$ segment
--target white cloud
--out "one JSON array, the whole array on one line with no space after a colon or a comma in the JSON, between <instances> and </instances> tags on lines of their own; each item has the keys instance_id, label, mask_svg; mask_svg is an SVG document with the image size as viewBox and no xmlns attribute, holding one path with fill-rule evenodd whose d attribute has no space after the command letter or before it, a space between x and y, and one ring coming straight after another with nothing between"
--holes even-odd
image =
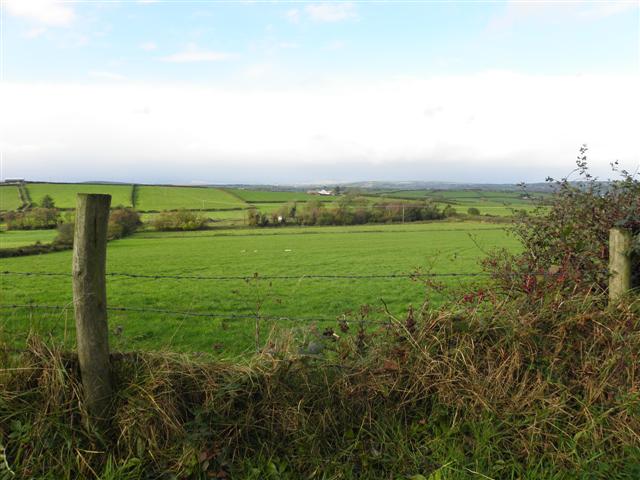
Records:
<instances>
[{"instance_id":1,"label":"white cloud","mask_svg":"<svg viewBox=\"0 0 640 480\"><path fill-rule=\"evenodd\" d=\"M4 0L3 4L10 15L22 17L34 22L49 26L62 27L68 26L75 20L76 16L74 9L67 3L61 3L54 0Z\"/></svg>"},{"instance_id":2,"label":"white cloud","mask_svg":"<svg viewBox=\"0 0 640 480\"><path fill-rule=\"evenodd\" d=\"M577 0L570 2L559 2L555 3L544 1L537 2L533 1L525 2L518 0L509 0L502 11L490 19L489 28L493 30L509 29L521 23L529 21L560 23L572 20L596 20L610 16L638 9L640 4L636 1L630 0L612 0L608 2L594 2L586 0Z\"/></svg>"},{"instance_id":3,"label":"white cloud","mask_svg":"<svg viewBox=\"0 0 640 480\"><path fill-rule=\"evenodd\" d=\"M201 50L194 44L189 44L185 50L160 58L166 62L180 63L199 62L208 62L228 60L234 57L234 55L229 53L224 52Z\"/></svg>"},{"instance_id":4,"label":"white cloud","mask_svg":"<svg viewBox=\"0 0 640 480\"><path fill-rule=\"evenodd\" d=\"M280 48L283 49L294 49L299 47L300 46L296 43L292 42L280 42L276 45Z\"/></svg>"},{"instance_id":5,"label":"white cloud","mask_svg":"<svg viewBox=\"0 0 640 480\"><path fill-rule=\"evenodd\" d=\"M90 71L88 73L89 77L98 79L119 81L127 79L125 76L117 73L105 71Z\"/></svg>"},{"instance_id":6,"label":"white cloud","mask_svg":"<svg viewBox=\"0 0 640 480\"><path fill-rule=\"evenodd\" d=\"M289 9L285 14L285 18L291 22L296 24L300 22L300 11L297 9Z\"/></svg>"},{"instance_id":7,"label":"white cloud","mask_svg":"<svg viewBox=\"0 0 640 480\"><path fill-rule=\"evenodd\" d=\"M339 50L344 48L346 44L343 41L337 40L330 42L326 47L327 50Z\"/></svg>"},{"instance_id":8,"label":"white cloud","mask_svg":"<svg viewBox=\"0 0 640 480\"><path fill-rule=\"evenodd\" d=\"M328 3L310 4L305 7L305 11L312 20L320 22L337 22L357 18L354 5L349 2L344 3Z\"/></svg>"},{"instance_id":9,"label":"white cloud","mask_svg":"<svg viewBox=\"0 0 640 480\"><path fill-rule=\"evenodd\" d=\"M582 9L578 12L578 16L587 19L595 19L602 18L626 12L631 10L640 8L640 4L636 1L618 2L611 1L611 3L591 4L587 7Z\"/></svg>"},{"instance_id":10,"label":"white cloud","mask_svg":"<svg viewBox=\"0 0 640 480\"><path fill-rule=\"evenodd\" d=\"M151 41L147 41L140 44L139 47L140 48L143 50L148 51L152 51L157 49L157 44Z\"/></svg>"},{"instance_id":11,"label":"white cloud","mask_svg":"<svg viewBox=\"0 0 640 480\"><path fill-rule=\"evenodd\" d=\"M273 73L275 67L270 63L257 63L259 64L254 64L245 69L245 75L249 78L257 79L264 78Z\"/></svg>"},{"instance_id":12,"label":"white cloud","mask_svg":"<svg viewBox=\"0 0 640 480\"><path fill-rule=\"evenodd\" d=\"M46 33L47 29L43 27L34 27L24 32L22 36L25 38L30 39L34 39L39 37Z\"/></svg>"},{"instance_id":13,"label":"white cloud","mask_svg":"<svg viewBox=\"0 0 640 480\"><path fill-rule=\"evenodd\" d=\"M331 86L279 90L115 83L111 85L5 84L1 126L4 130L7 176L29 176L28 167L41 177L57 173L62 180L65 172L84 172L86 178L102 177L95 169L104 160L104 175L127 171L132 158L139 159L140 175L165 174L169 178L184 174L201 176L208 171L212 180L219 178L221 165L230 162L238 180L251 174L254 165L272 173L274 164L295 166L278 172L281 182L290 171L328 172L327 168L361 162L363 166L351 177L368 178L371 168L385 167L392 173L408 162L427 170L438 162L457 166L448 170L451 180L464 175L486 180L488 166L495 166L495 172L537 172L537 179L570 171L576 150L582 143L588 143L597 172L607 172L608 162L618 159L631 171L640 163L636 134L640 129L640 96L638 75L539 76L490 71L482 74L375 81L334 82ZM17 147L26 144L38 146L37 154ZM410 168L404 173L411 179L415 172ZM154 114L142 115L137 112L142 108ZM90 166L85 159L96 159Z\"/></svg>"}]
</instances>

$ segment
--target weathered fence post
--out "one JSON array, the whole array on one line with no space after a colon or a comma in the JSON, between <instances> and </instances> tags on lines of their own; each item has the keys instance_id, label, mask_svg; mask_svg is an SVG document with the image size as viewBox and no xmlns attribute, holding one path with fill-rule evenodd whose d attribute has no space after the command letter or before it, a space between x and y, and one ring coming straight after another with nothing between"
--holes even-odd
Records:
<instances>
[{"instance_id":1,"label":"weathered fence post","mask_svg":"<svg viewBox=\"0 0 640 480\"><path fill-rule=\"evenodd\" d=\"M609 298L610 302L614 302L631 289L631 259L632 235L630 231L620 228L614 228L610 230L609 247Z\"/></svg>"},{"instance_id":2,"label":"weathered fence post","mask_svg":"<svg viewBox=\"0 0 640 480\"><path fill-rule=\"evenodd\" d=\"M106 293L106 252L108 221L111 196L96 194L78 194L75 226L72 269L73 273L73 298L74 302L78 357L88 416L87 421L98 426L107 416L112 393L109 356Z\"/></svg>"}]
</instances>

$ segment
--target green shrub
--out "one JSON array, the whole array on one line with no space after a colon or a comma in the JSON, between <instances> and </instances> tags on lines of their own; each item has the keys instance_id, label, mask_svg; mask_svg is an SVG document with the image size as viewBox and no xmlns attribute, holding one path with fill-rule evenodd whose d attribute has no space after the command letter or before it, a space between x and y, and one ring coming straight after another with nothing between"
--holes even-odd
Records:
<instances>
[{"instance_id":1,"label":"green shrub","mask_svg":"<svg viewBox=\"0 0 640 480\"><path fill-rule=\"evenodd\" d=\"M547 290L588 290L605 291L608 283L608 242L610 229L615 226L628 228L637 235L640 231L640 181L624 171L618 171L614 163L614 173L618 174L620 178L603 183L589 174L586 155L587 147L583 146L577 159L575 172L578 176L578 181L569 181L569 177L556 181L548 179L555 187L555 193L529 215L518 215L511 231L522 243L524 249L523 253L515 255L505 252L497 252L485 261L485 265L511 291L523 292L542 298ZM636 247L632 254L635 260L634 279L635 285L640 279L640 266L637 262L640 245L636 239Z\"/></svg>"},{"instance_id":2,"label":"green shrub","mask_svg":"<svg viewBox=\"0 0 640 480\"><path fill-rule=\"evenodd\" d=\"M454 207L450 205L446 205L442 212L445 217L453 217L457 215L457 211Z\"/></svg>"},{"instance_id":3,"label":"green shrub","mask_svg":"<svg viewBox=\"0 0 640 480\"><path fill-rule=\"evenodd\" d=\"M54 243L62 245L73 245L74 237L74 223L60 223L57 228L57 235L55 239L54 238Z\"/></svg>"},{"instance_id":4,"label":"green shrub","mask_svg":"<svg viewBox=\"0 0 640 480\"><path fill-rule=\"evenodd\" d=\"M55 203L52 197L48 195L45 195L42 199L40 203L41 208L46 208L51 209L55 208Z\"/></svg>"},{"instance_id":5,"label":"green shrub","mask_svg":"<svg viewBox=\"0 0 640 480\"><path fill-rule=\"evenodd\" d=\"M50 229L57 226L59 219L59 211L54 208L45 208L39 207L23 211L17 212L7 212L4 217L8 230Z\"/></svg>"},{"instance_id":6,"label":"green shrub","mask_svg":"<svg viewBox=\"0 0 640 480\"><path fill-rule=\"evenodd\" d=\"M133 234L142 224L139 213L131 208L119 207L110 212L108 231L108 237L111 239L121 238Z\"/></svg>"},{"instance_id":7,"label":"green shrub","mask_svg":"<svg viewBox=\"0 0 640 480\"><path fill-rule=\"evenodd\" d=\"M182 209L184 210L172 211L166 211L162 212L152 220L151 224L157 231L177 231L200 230L205 228L208 220L207 218L196 212L189 211Z\"/></svg>"},{"instance_id":8,"label":"green shrub","mask_svg":"<svg viewBox=\"0 0 640 480\"><path fill-rule=\"evenodd\" d=\"M467 209L467 213L470 215L476 216L480 215L480 211L478 208L474 207L471 207Z\"/></svg>"}]
</instances>

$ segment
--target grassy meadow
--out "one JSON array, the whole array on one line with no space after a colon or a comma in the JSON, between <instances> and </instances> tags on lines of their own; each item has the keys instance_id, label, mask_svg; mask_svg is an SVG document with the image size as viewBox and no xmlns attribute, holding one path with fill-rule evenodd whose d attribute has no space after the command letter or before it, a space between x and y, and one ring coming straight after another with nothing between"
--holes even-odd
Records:
<instances>
[{"instance_id":1,"label":"grassy meadow","mask_svg":"<svg viewBox=\"0 0 640 480\"><path fill-rule=\"evenodd\" d=\"M112 206L131 206L131 185L99 184L64 184L42 183L27 183L26 187L30 195L32 201L39 204L42 198L46 195L52 197L55 203L56 207L66 209L75 208L76 204L76 198L78 193L104 194L109 194L113 197L111 202Z\"/></svg>"},{"instance_id":2,"label":"grassy meadow","mask_svg":"<svg viewBox=\"0 0 640 480\"><path fill-rule=\"evenodd\" d=\"M0 211L4 211L15 210L19 208L22 204L19 194L18 187L14 185L2 185L0 188Z\"/></svg>"},{"instance_id":3,"label":"grassy meadow","mask_svg":"<svg viewBox=\"0 0 640 480\"><path fill-rule=\"evenodd\" d=\"M109 243L108 271L147 275L258 276L258 280L205 280L132 278L113 276L108 278L109 304L115 306L217 314L213 317L196 317L144 312L110 312L113 348L211 352L213 344L226 354L238 355L255 347L253 319L236 319L232 316L301 317L305 319L333 319L345 313L353 317L363 304L372 307L368 319L386 319L382 308L385 303L393 314L402 316L410 305L420 306L426 298L437 304L448 294L421 281L406 279L312 279L307 275L372 275L421 272L450 273L476 272L484 251L495 247L518 248L517 242L498 225L476 222L446 222L329 227L245 228L246 209L253 205L265 214L278 210L285 202L318 199L334 206L337 197L319 197L300 192L281 192L199 187L138 186L136 205L145 223L152 221L158 211L181 208L202 210L211 221L211 230L192 232L152 232L148 226L131 237ZM481 209L481 214L511 215L511 206L531 205L515 193L462 191L397 191L365 196L369 202L428 198L454 205L463 214L470 205ZM71 305L71 279L67 276L2 276L2 304ZM65 311L22 309L3 312L0 331L20 343L30 329L73 343L73 330L68 323L71 307ZM111 193L114 205L130 205L132 185L28 183L32 200L37 202L48 193L60 208L73 208L77 192ZM71 251L0 260L0 269L12 271L39 271L70 274ZM57 233L53 230L0 232L0 249L51 242ZM294 326L289 320L262 321L261 342L272 326ZM441 278L444 287L454 287L479 279L449 277ZM288 275L293 279L261 280L263 275Z\"/></svg>"},{"instance_id":4,"label":"grassy meadow","mask_svg":"<svg viewBox=\"0 0 640 480\"><path fill-rule=\"evenodd\" d=\"M32 245L36 243L49 243L54 240L57 234L56 229L45 229L41 230L18 230L0 231L0 249L5 248L12 248Z\"/></svg>"},{"instance_id":5,"label":"grassy meadow","mask_svg":"<svg viewBox=\"0 0 640 480\"><path fill-rule=\"evenodd\" d=\"M318 318L334 318L348 311L357 312L362 305L371 305L370 319L385 319L381 308L384 300L392 313L402 317L409 305L420 306L426 297L438 304L444 295L420 281L407 279L311 279L305 275L372 275L421 272L476 272L484 250L496 247L517 248L517 243L500 228L488 223L437 223L401 225L372 225L353 227L289 227L277 229L237 229L173 233L141 232L131 237L108 243L108 272L127 272L146 275L249 276L258 275L258 280L205 280L108 277L108 305L221 314L220 318L184 317L158 313L110 312L110 326L122 332L111 331L114 349L137 349L211 352L214 344L226 354L235 355L251 350L254 345L254 320L224 318L236 315ZM19 343L30 328L72 342L71 277L2 276L3 304L27 304L66 305L70 308L64 312L27 309L4 311L0 327L4 334ZM71 251L0 260L0 270L71 273ZM262 339L272 325L291 327L291 321L262 321ZM453 287L474 279L445 277L441 280L445 286ZM294 279L260 280L259 275L288 275Z\"/></svg>"},{"instance_id":6,"label":"grassy meadow","mask_svg":"<svg viewBox=\"0 0 640 480\"><path fill-rule=\"evenodd\" d=\"M535 200L543 198L542 194L536 194L529 198L523 197L520 192L504 191L470 190L400 190L398 191L387 191L378 193L380 197L390 199L413 200L420 200L429 199L436 202L442 208L448 205L452 206L460 213L466 213L468 208L477 208L482 215L501 216L512 216L515 210L532 211L536 205Z\"/></svg>"},{"instance_id":7,"label":"grassy meadow","mask_svg":"<svg viewBox=\"0 0 640 480\"><path fill-rule=\"evenodd\" d=\"M143 211L156 211L182 209L201 210L245 208L248 206L242 200L222 189L203 187L148 186L140 186L139 189L137 209Z\"/></svg>"},{"instance_id":8,"label":"grassy meadow","mask_svg":"<svg viewBox=\"0 0 640 480\"><path fill-rule=\"evenodd\" d=\"M253 206L265 213L272 213L288 202L304 203L311 200L318 200L327 205L334 205L339 197L313 195L303 192L255 190L231 188L143 185L138 187L136 209L142 212L152 212L181 209L212 211L239 209L246 209ZM535 206L532 199L523 197L519 192L505 191L463 190L396 190L396 191L362 192L369 203L396 201L400 202L430 199L434 201L442 208L448 205L453 206L460 213L466 213L468 208L474 207L480 210L481 215L500 216L512 216L514 209L531 211ZM50 195L54 200L57 207L67 209L75 207L75 197L77 193L107 193L112 195L112 205L131 206L132 185L116 184L72 184L28 183L27 188L33 202L39 203L44 195ZM2 186L0 190L0 210L12 210L21 206L16 186ZM219 215L210 217L217 220L233 218L235 221L244 217L239 213L231 217Z\"/></svg>"},{"instance_id":9,"label":"grassy meadow","mask_svg":"<svg viewBox=\"0 0 640 480\"><path fill-rule=\"evenodd\" d=\"M338 197L332 195L322 196L309 194L305 192L268 191L240 189L229 189L227 190L248 203L285 203L290 201L305 202L310 200L333 201Z\"/></svg>"}]
</instances>

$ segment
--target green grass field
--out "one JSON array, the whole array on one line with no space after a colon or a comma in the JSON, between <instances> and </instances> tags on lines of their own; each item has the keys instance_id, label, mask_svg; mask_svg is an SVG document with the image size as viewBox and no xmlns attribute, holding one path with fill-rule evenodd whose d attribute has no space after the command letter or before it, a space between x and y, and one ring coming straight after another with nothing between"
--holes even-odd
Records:
<instances>
[{"instance_id":1,"label":"green grass field","mask_svg":"<svg viewBox=\"0 0 640 480\"><path fill-rule=\"evenodd\" d=\"M19 194L18 187L14 185L4 185L0 187L0 211L4 211L15 210L22 205Z\"/></svg>"},{"instance_id":2,"label":"green grass field","mask_svg":"<svg viewBox=\"0 0 640 480\"><path fill-rule=\"evenodd\" d=\"M18 230L4 231L0 232L0 249L7 248L13 248L32 245L38 242L43 244L52 242L57 234L57 230L53 229L49 229L45 230Z\"/></svg>"},{"instance_id":3,"label":"green grass field","mask_svg":"<svg viewBox=\"0 0 640 480\"><path fill-rule=\"evenodd\" d=\"M451 205L460 213L466 213L468 209L473 207L478 209L482 215L505 216L512 216L515 210L524 210L530 212L537 206L533 199L523 198L520 192L475 190L400 190L398 191L387 191L379 193L378 197L389 199L417 200L430 199L434 201L442 208ZM536 194L539 198L542 194Z\"/></svg>"},{"instance_id":4,"label":"green grass field","mask_svg":"<svg viewBox=\"0 0 640 480\"><path fill-rule=\"evenodd\" d=\"M222 209L243 208L247 206L244 202L233 195L221 189L216 188L198 187L178 187L156 186L140 186L137 209L143 211L156 210L154 211L181 209L201 209L205 210L214 209Z\"/></svg>"},{"instance_id":5,"label":"green grass field","mask_svg":"<svg viewBox=\"0 0 640 480\"><path fill-rule=\"evenodd\" d=\"M271 213L289 201L305 202L312 200L318 200L329 206L334 205L338 197L310 195L305 192L285 192L239 189L226 189L201 187L159 186L140 186L136 208L143 212L181 209L180 208L210 211L241 208L245 209L252 205L262 212ZM407 201L427 199L435 200L441 208L451 204L459 213L466 213L469 208L474 207L479 209L482 215L512 216L514 209L532 211L535 206L534 201L522 197L519 192L473 190L400 190L365 194L370 203L381 201ZM131 185L69 184L42 184L28 184L32 200L38 203L46 193L53 198L59 208L74 208L76 194L81 192L90 193L108 193L113 196L112 205L131 206ZM13 186L0 187L0 210L11 210L20 206L17 188ZM229 220L236 222L244 217L239 213L229 215L215 215L215 220Z\"/></svg>"},{"instance_id":6,"label":"green grass field","mask_svg":"<svg viewBox=\"0 0 640 480\"><path fill-rule=\"evenodd\" d=\"M494 225L467 223L431 223L404 225L372 225L356 227L319 227L267 229L245 229L176 233L142 232L132 237L110 243L108 249L108 271L153 275L222 275L226 276L287 275L295 279L273 281L156 279L108 277L109 305L232 315L255 315L314 318L332 318L366 304L374 308L369 318L384 319L381 309L384 300L394 314L402 316L409 305L419 306L427 296L438 304L443 296L420 282L407 279L310 279L305 275L367 275L409 273L416 270L439 272L477 272L482 251L494 247L517 248L517 242ZM233 355L248 351L254 346L253 320L186 317L154 313L110 312L110 326L122 326L122 333L111 338L114 349L162 349L210 352L213 344L223 344L223 353ZM28 309L5 311L0 326L5 335L20 341L30 327L59 339L66 338L72 342L71 277L2 276L3 304L24 304L31 303L69 306L66 312L44 311ZM71 251L0 260L1 270L19 271L71 272ZM263 337L272 325L293 326L289 321L262 321ZM449 288L471 280L464 278L443 278Z\"/></svg>"},{"instance_id":7,"label":"green grass field","mask_svg":"<svg viewBox=\"0 0 640 480\"><path fill-rule=\"evenodd\" d=\"M305 202L310 200L331 201L335 200L338 197L332 196L322 196L309 194L305 192L292 192L270 191L249 190L241 189L229 189L233 194L241 198L248 203L283 203L291 201L296 201Z\"/></svg>"},{"instance_id":8,"label":"green grass field","mask_svg":"<svg viewBox=\"0 0 640 480\"><path fill-rule=\"evenodd\" d=\"M112 197L111 205L114 207L119 205L126 206L131 206L131 185L97 184L63 184L41 183L28 183L27 186L32 201L38 204L45 195L51 196L57 208L75 208L77 193L110 194Z\"/></svg>"}]
</instances>

